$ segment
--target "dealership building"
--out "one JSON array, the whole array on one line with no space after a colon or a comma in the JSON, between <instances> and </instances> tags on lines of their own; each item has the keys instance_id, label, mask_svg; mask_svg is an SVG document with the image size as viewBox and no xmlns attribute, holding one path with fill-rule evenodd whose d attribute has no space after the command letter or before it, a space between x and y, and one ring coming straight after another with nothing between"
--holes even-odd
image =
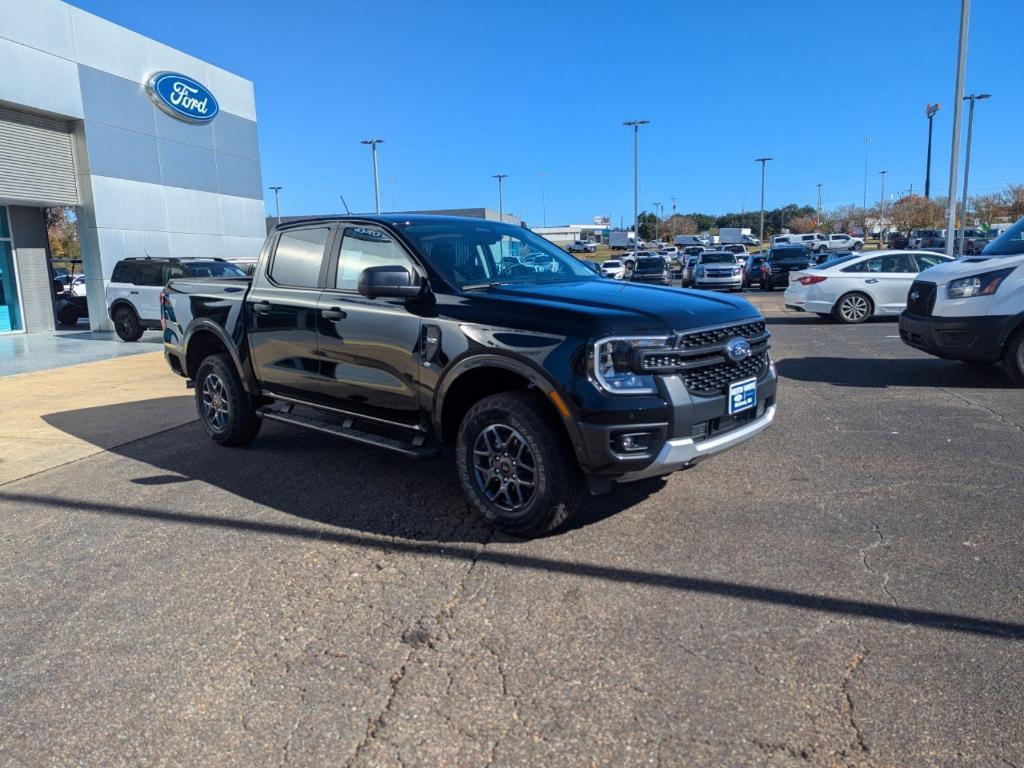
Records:
<instances>
[{"instance_id":1,"label":"dealership building","mask_svg":"<svg viewBox=\"0 0 1024 768\"><path fill-rule=\"evenodd\" d=\"M57 0L0 0L0 332L53 330L55 296L44 217L45 208L73 207L77 215L91 329L108 329L104 285L121 258L174 256L251 258L258 254L266 232L253 85L250 81Z\"/></svg>"}]
</instances>

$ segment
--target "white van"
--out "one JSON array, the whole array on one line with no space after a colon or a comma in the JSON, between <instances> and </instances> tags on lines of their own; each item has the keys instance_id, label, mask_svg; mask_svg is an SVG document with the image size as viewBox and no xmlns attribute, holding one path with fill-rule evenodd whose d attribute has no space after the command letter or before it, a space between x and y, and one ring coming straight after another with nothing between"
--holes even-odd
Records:
<instances>
[{"instance_id":1,"label":"white van","mask_svg":"<svg viewBox=\"0 0 1024 768\"><path fill-rule=\"evenodd\" d=\"M939 357L982 363L1000 363L1014 382L1024 385L1024 217L986 247L980 255L956 260L921 272L908 293L907 308L900 318L900 336L905 343Z\"/></svg>"}]
</instances>

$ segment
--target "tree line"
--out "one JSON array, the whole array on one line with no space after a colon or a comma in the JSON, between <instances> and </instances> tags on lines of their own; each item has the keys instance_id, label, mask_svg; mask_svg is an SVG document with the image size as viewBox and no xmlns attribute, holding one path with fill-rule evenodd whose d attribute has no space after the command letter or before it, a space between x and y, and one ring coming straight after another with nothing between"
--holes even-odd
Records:
<instances>
[{"instance_id":1,"label":"tree line","mask_svg":"<svg viewBox=\"0 0 1024 768\"><path fill-rule=\"evenodd\" d=\"M764 212L764 236L768 238L785 230L797 234L817 231L825 233L849 232L857 228L864 232L880 227L885 231L897 230L906 233L913 229L946 227L947 197L928 198L911 194L890 203L877 203L867 208L853 204L822 211L820 221L815 207L793 203ZM678 235L698 234L702 232L714 233L724 227L748 228L756 235L760 228L760 212L733 212L717 215L696 212L678 213L660 220L652 211L640 214L639 233L641 239L670 239ZM1024 185L1009 184L1003 191L969 197L967 225L971 227L976 219L985 228L1002 221L1013 222L1024 216ZM957 221L962 213L957 203Z\"/></svg>"}]
</instances>

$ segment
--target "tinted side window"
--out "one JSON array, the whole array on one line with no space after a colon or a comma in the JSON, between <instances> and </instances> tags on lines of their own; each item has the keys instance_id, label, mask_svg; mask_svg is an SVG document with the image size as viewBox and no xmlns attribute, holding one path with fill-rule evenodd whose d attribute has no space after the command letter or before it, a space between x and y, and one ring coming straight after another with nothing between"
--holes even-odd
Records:
<instances>
[{"instance_id":1,"label":"tinted side window","mask_svg":"<svg viewBox=\"0 0 1024 768\"><path fill-rule=\"evenodd\" d=\"M845 268L842 271L845 273L853 273L868 272L868 260L858 262L858 263Z\"/></svg>"},{"instance_id":2,"label":"tinted side window","mask_svg":"<svg viewBox=\"0 0 1024 768\"><path fill-rule=\"evenodd\" d=\"M275 283L295 287L317 287L324 252L330 231L327 227L286 231L280 235L271 265L270 276Z\"/></svg>"},{"instance_id":3,"label":"tinted side window","mask_svg":"<svg viewBox=\"0 0 1024 768\"><path fill-rule=\"evenodd\" d=\"M336 279L336 289L357 291L359 274L367 267L401 265L413 273L412 264L402 248L385 232L370 227L350 227L345 230L341 247Z\"/></svg>"},{"instance_id":4,"label":"tinted side window","mask_svg":"<svg viewBox=\"0 0 1024 768\"><path fill-rule=\"evenodd\" d=\"M919 269L922 271L929 268L946 262L946 260L935 255L915 254L915 257L918 263Z\"/></svg>"},{"instance_id":5,"label":"tinted side window","mask_svg":"<svg viewBox=\"0 0 1024 768\"><path fill-rule=\"evenodd\" d=\"M111 282L124 283L132 283L134 279L134 265L127 262L120 262L116 264L111 277Z\"/></svg>"},{"instance_id":6,"label":"tinted side window","mask_svg":"<svg viewBox=\"0 0 1024 768\"><path fill-rule=\"evenodd\" d=\"M136 266L136 272L134 284L141 286L163 286L165 282L163 278L164 276L164 264L141 263Z\"/></svg>"},{"instance_id":7,"label":"tinted side window","mask_svg":"<svg viewBox=\"0 0 1024 768\"><path fill-rule=\"evenodd\" d=\"M180 266L176 265L168 265L165 269L165 281L176 278L184 277L186 274L185 270Z\"/></svg>"}]
</instances>

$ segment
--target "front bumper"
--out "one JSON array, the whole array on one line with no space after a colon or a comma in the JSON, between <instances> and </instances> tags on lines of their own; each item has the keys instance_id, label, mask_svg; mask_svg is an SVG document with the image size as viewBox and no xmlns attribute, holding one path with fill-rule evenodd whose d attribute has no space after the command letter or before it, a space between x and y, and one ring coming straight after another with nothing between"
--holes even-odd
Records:
<instances>
[{"instance_id":1,"label":"front bumper","mask_svg":"<svg viewBox=\"0 0 1024 768\"><path fill-rule=\"evenodd\" d=\"M904 310L899 319L899 331L901 340L908 345L942 358L991 363L997 362L1002 356L1001 338L1010 318L1001 316L950 317L934 316L916 316Z\"/></svg>"},{"instance_id":2,"label":"front bumper","mask_svg":"<svg viewBox=\"0 0 1024 768\"><path fill-rule=\"evenodd\" d=\"M741 427L736 428L714 437L697 442L692 438L676 438L666 441L652 463L643 469L627 473L616 479L617 482L628 482L665 475L677 471L702 459L728 450L750 439L766 429L772 422L775 416L777 406L773 404L765 409L763 415Z\"/></svg>"},{"instance_id":3,"label":"front bumper","mask_svg":"<svg viewBox=\"0 0 1024 768\"><path fill-rule=\"evenodd\" d=\"M737 275L728 277L704 277L695 279L695 287L700 288L741 288L743 284L743 279L742 275Z\"/></svg>"}]
</instances>

